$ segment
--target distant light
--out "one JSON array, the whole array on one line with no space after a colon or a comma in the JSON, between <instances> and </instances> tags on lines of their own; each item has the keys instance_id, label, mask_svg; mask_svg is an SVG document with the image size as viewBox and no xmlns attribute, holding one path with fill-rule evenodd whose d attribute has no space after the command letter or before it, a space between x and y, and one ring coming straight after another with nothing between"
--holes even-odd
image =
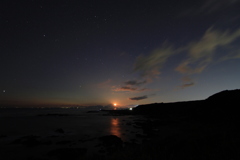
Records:
<instances>
[{"instance_id":1,"label":"distant light","mask_svg":"<svg viewBox=\"0 0 240 160\"><path fill-rule=\"evenodd\" d=\"M129 108L129 110L132 110L134 108Z\"/></svg>"},{"instance_id":2,"label":"distant light","mask_svg":"<svg viewBox=\"0 0 240 160\"><path fill-rule=\"evenodd\" d=\"M117 104L115 103L112 105L117 106Z\"/></svg>"}]
</instances>

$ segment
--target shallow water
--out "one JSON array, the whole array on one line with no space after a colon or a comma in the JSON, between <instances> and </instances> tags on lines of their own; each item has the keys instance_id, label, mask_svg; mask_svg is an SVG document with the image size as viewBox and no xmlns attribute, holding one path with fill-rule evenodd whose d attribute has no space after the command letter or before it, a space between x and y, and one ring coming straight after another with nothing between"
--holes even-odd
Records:
<instances>
[{"instance_id":1,"label":"shallow water","mask_svg":"<svg viewBox=\"0 0 240 160\"><path fill-rule=\"evenodd\" d=\"M107 135L115 135L122 139L125 142L129 142L135 139L137 143L136 134L142 133L142 130L133 126L135 120L141 119L143 117L135 116L103 116L107 113L102 112L96 113L87 113L86 110L80 109L0 109L0 148L4 153L15 152L21 157L27 154L23 154L25 145L13 144L15 141L24 137L37 136L39 141L46 142L51 141L51 145L40 145L34 148L31 148L31 151L35 156L37 153L42 154L49 151L54 148L69 147L80 147L89 149L87 153L96 152L100 149L96 147L99 143L98 138ZM58 132L60 128L62 132Z\"/></svg>"},{"instance_id":2,"label":"shallow water","mask_svg":"<svg viewBox=\"0 0 240 160\"><path fill-rule=\"evenodd\" d=\"M128 126L124 126L124 121L132 121L131 116L103 116L104 112L94 113L87 113L86 110L78 109L7 109L3 110L0 110L0 119L1 135L15 136L34 135L48 136L54 134L56 129L62 128L66 134L73 135L88 135L95 136L108 135L110 134L115 135L124 139L128 138L122 134L130 127Z\"/></svg>"}]
</instances>

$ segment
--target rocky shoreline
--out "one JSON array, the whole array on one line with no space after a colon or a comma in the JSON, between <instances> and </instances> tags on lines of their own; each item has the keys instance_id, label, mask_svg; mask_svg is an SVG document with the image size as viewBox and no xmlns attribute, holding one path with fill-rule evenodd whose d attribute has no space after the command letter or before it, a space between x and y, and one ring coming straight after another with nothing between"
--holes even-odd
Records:
<instances>
[{"instance_id":1,"label":"rocky shoreline","mask_svg":"<svg viewBox=\"0 0 240 160\"><path fill-rule=\"evenodd\" d=\"M93 159L97 158L104 159L108 156L118 151L122 150L127 146L141 143L142 130L140 126L136 126L139 121L145 121L139 116L124 115L120 116L115 115L115 116L109 114L107 118L103 115L107 113L102 113L101 113L96 117L101 118L101 114L102 114L102 118L109 119L117 120L119 122L116 127L125 128L125 129L120 131L121 136L129 138L127 139L123 139L113 134L109 134L98 136L85 135L81 136L71 132L64 128L57 128L47 132L51 133L49 135L35 134L27 134L24 136L20 136L0 135L0 154L2 159L13 160L26 160L24 159L33 160L48 160L53 159L60 160L68 158L72 160L77 159ZM51 116L53 118L60 116L57 114L48 114L44 115L41 115L42 118ZM71 117L71 115L61 115L60 117L64 119L65 118Z\"/></svg>"},{"instance_id":2,"label":"rocky shoreline","mask_svg":"<svg viewBox=\"0 0 240 160\"><path fill-rule=\"evenodd\" d=\"M109 155L106 159L113 159L118 160L127 159L137 159L141 160L150 159L154 160L163 159L180 160L178 159L191 160L201 160L205 159L214 160L225 159L223 160L236 159L240 159L240 140L239 136L240 132L238 128L240 120L237 107L240 103L238 99L240 98L240 90L234 90L230 91L226 91L220 92L211 96L205 100L198 101L182 102L163 104L164 103L157 104L143 105L136 108L132 111L111 111L110 114L120 115L125 113L128 114L136 115L140 114L146 117L146 121L136 122L132 125L142 128L144 134L136 134L136 136L142 138L142 143L137 145L133 143L125 146L120 150Z\"/></svg>"},{"instance_id":3,"label":"rocky shoreline","mask_svg":"<svg viewBox=\"0 0 240 160\"><path fill-rule=\"evenodd\" d=\"M222 93L211 96L209 99L200 101L184 102L165 104L153 104L140 106L132 111L125 110L108 111L101 116L110 116L119 120L119 125L124 126L128 126L137 130L121 130L121 135L113 134L105 135L97 137L91 137L87 135L85 138L80 139L71 135L63 128L56 128L54 131L55 134L49 137L43 137L35 135L30 135L13 140L6 145L11 148L22 146L18 152L29 150L40 149L37 155L28 155L27 160L56 160L69 159L73 160L78 159L95 160L93 159L106 160L128 160L132 159L145 160L147 159L156 160L162 159L167 160L177 160L181 159L188 160L204 160L202 159L217 160L222 159L227 160L231 159L234 160L240 159L240 142L238 125L240 121L236 107L240 103L235 99L240 95L239 90L232 92L227 91L231 98L219 99L215 97L222 97ZM120 137L126 134L133 137L127 141ZM89 142L91 143L96 152L89 151ZM8 139L8 135L0 135L0 140ZM9 153L4 155L12 155L8 149ZM227 92L222 92L225 96ZM4 152L4 147L0 149ZM22 158L12 158L20 160Z\"/></svg>"}]
</instances>

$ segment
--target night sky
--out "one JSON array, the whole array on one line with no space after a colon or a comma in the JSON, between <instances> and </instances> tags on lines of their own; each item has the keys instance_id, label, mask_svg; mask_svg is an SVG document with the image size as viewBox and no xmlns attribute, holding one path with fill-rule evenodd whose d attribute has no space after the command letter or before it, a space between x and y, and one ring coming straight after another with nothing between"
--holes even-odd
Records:
<instances>
[{"instance_id":1,"label":"night sky","mask_svg":"<svg viewBox=\"0 0 240 160\"><path fill-rule=\"evenodd\" d=\"M0 1L0 28L1 32L0 41L0 105L106 105L115 103L120 106L143 104L148 103L182 101L204 99L213 94L223 90L240 88L240 0L202 0L198 1L186 0L151 0L147 1L113 0L69 0L64 1L58 0L22 0Z\"/></svg>"}]
</instances>

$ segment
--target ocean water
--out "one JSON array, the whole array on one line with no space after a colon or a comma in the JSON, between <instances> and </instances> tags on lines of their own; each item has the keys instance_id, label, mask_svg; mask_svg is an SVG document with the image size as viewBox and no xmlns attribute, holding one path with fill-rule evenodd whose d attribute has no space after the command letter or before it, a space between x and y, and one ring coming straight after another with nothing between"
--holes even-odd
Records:
<instances>
[{"instance_id":1,"label":"ocean water","mask_svg":"<svg viewBox=\"0 0 240 160\"><path fill-rule=\"evenodd\" d=\"M101 149L97 147L99 143L98 138L107 135L115 135L122 139L124 143L134 141L140 143L140 139L136 139L136 134L142 134L142 129L134 126L134 122L144 118L140 116L115 116L107 115L107 112L89 113L83 109L0 109L0 148L3 154L10 154L5 156L11 158L11 154L12 152L19 157L23 157L27 155L23 153L28 149L28 153L34 155L39 154L43 155L52 149L64 147L78 147L87 148L89 153L97 152ZM30 153L29 148L21 144L15 142L20 139L32 136L36 136L38 141L45 142L51 142L51 145L38 145L36 149L32 148Z\"/></svg>"}]
</instances>

